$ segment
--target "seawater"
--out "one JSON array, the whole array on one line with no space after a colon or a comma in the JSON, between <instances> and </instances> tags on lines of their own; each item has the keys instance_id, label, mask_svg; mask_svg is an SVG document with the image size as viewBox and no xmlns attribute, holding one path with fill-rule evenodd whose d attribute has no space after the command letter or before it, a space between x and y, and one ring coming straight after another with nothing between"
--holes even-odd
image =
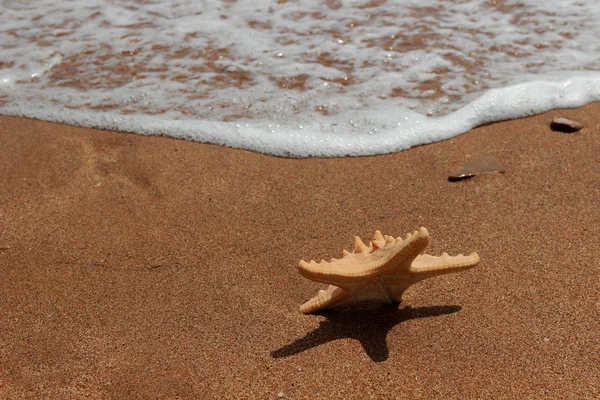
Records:
<instances>
[{"instance_id":1,"label":"seawater","mask_svg":"<svg viewBox=\"0 0 600 400\"><path fill-rule=\"evenodd\" d=\"M5 0L0 3L0 113L99 128L176 137L246 149L287 157L369 155L395 152L420 144L451 138L483 123L541 113L553 108L576 107L600 99L600 3L596 0L518 0L420 0L416 1L266 0L134 0Z\"/></svg>"}]
</instances>

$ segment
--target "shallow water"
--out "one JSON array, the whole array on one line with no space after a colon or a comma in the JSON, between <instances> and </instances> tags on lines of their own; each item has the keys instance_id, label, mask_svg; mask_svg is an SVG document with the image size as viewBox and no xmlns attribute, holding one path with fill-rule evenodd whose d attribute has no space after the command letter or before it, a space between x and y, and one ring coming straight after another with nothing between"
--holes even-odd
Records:
<instances>
[{"instance_id":1,"label":"shallow water","mask_svg":"<svg viewBox=\"0 0 600 400\"><path fill-rule=\"evenodd\" d=\"M280 156L338 156L388 153L455 136L483 123L534 114L558 107L575 107L600 98L600 3L594 1L455 1L427 0L395 2L380 0L343 2L336 0L314 1L205 1L167 0L13 1L0 4L0 113L145 134L159 134L250 149Z\"/></svg>"}]
</instances>

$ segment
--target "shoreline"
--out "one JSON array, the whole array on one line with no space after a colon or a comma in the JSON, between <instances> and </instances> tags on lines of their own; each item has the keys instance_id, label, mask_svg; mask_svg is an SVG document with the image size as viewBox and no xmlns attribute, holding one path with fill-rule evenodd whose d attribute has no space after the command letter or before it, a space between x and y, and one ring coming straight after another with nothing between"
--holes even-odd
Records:
<instances>
[{"instance_id":1,"label":"shoreline","mask_svg":"<svg viewBox=\"0 0 600 400\"><path fill-rule=\"evenodd\" d=\"M0 304L3 326L0 398L156 397L275 398L334 398L597 398L600 394L600 293L598 288L600 163L600 102L576 109L554 110L536 116L484 125L455 138L387 155L340 158L289 159L176 139L97 130L0 115ZM393 236L403 235L425 225L432 237L427 254L479 252L481 263L472 270L426 280L410 289L398 307L345 310L306 317L297 307L324 286L303 279L296 270L297 261L335 257L351 246L354 234L367 241L376 229ZM447 177L468 160L483 155L495 156L507 171L458 182L448 182ZM586 127L574 135L551 131L549 126L554 115L581 121Z\"/></svg>"},{"instance_id":2,"label":"shoreline","mask_svg":"<svg viewBox=\"0 0 600 400\"><path fill-rule=\"evenodd\" d=\"M392 154L414 147L452 139L481 126L538 115L557 109L575 109L598 100L592 93L600 93L600 76L583 74L563 81L531 81L487 90L474 100L447 114L430 117L400 108L395 121L366 123L360 130L355 130L356 123L367 116L339 113L333 117L341 123L327 122L323 131L320 125L324 122L313 121L315 125L298 120L293 123L279 125L276 120L266 126L264 120L254 120L243 115L223 122L199 119L174 119L166 120L162 117L144 113L136 115L114 114L107 109L98 109L99 113L76 109L53 110L30 103L25 104L8 102L10 106L0 107L7 115L94 129L189 140L201 143L220 145L235 149L251 151L267 155L288 158L328 158L374 156ZM376 109L375 114L393 114L392 110ZM274 134L269 138L267 131Z\"/></svg>"}]
</instances>

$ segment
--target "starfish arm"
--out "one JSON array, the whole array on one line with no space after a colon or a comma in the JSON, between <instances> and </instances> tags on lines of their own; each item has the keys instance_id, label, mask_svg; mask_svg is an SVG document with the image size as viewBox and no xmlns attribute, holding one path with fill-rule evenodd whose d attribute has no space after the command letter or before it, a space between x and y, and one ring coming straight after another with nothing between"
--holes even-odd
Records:
<instances>
[{"instance_id":1,"label":"starfish arm","mask_svg":"<svg viewBox=\"0 0 600 400\"><path fill-rule=\"evenodd\" d=\"M396 239L396 245L400 244L401 247L399 251L395 252L393 256L390 260L386 262L386 269L381 271L385 274L389 270L409 269L414 259L426 248L430 241L430 237L426 228L422 227L419 230L408 234L403 241L401 238Z\"/></svg>"},{"instance_id":2,"label":"starfish arm","mask_svg":"<svg viewBox=\"0 0 600 400\"><path fill-rule=\"evenodd\" d=\"M425 228L421 228L408 236L404 239L387 236L385 238L377 231L375 235L374 241L370 242L370 246L366 246L359 238L355 236L355 249L354 253L345 252L342 259L333 259L329 262L324 260L317 262L311 260L310 262L300 261L298 266L300 274L308 279L318 282L340 286L353 285L360 281L384 274L396 269L408 269L415 258L428 244L430 240L429 234Z\"/></svg>"},{"instance_id":3,"label":"starfish arm","mask_svg":"<svg viewBox=\"0 0 600 400\"><path fill-rule=\"evenodd\" d=\"M360 277L365 276L360 263L350 254L339 260L334 259L330 262L322 260L318 263L312 260L308 262L301 260L297 266L301 275L308 279L322 283L341 286L344 281L348 282L353 281Z\"/></svg>"},{"instance_id":4,"label":"starfish arm","mask_svg":"<svg viewBox=\"0 0 600 400\"><path fill-rule=\"evenodd\" d=\"M416 257L410 267L410 273L424 278L428 277L457 272L472 268L477 265L480 259L479 255L474 252L466 256L461 254L457 256L450 256L446 253L444 253L438 257L424 254Z\"/></svg>"},{"instance_id":5,"label":"starfish arm","mask_svg":"<svg viewBox=\"0 0 600 400\"><path fill-rule=\"evenodd\" d=\"M319 290L318 294L304 303L300 307L300 311L305 314L313 313L326 308L331 308L336 306L340 302L344 300L348 296L345 290L339 287L331 285L325 290Z\"/></svg>"}]
</instances>

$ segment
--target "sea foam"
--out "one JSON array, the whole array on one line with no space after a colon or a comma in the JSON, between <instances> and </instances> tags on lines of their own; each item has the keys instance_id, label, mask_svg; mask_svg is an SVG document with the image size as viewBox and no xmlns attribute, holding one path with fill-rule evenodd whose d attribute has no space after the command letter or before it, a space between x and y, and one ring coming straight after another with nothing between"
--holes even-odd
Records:
<instances>
[{"instance_id":1,"label":"sea foam","mask_svg":"<svg viewBox=\"0 0 600 400\"><path fill-rule=\"evenodd\" d=\"M0 7L0 113L85 126L190 139L288 157L366 155L387 153L456 136L480 124L531 115L552 109L574 107L600 100L600 49L596 44L600 33L600 4L594 1L470 1L459 2L426 0L397 2L373 1L197 1L185 0L138 2L103 0L68 2L45 1L4 1Z\"/></svg>"}]
</instances>

